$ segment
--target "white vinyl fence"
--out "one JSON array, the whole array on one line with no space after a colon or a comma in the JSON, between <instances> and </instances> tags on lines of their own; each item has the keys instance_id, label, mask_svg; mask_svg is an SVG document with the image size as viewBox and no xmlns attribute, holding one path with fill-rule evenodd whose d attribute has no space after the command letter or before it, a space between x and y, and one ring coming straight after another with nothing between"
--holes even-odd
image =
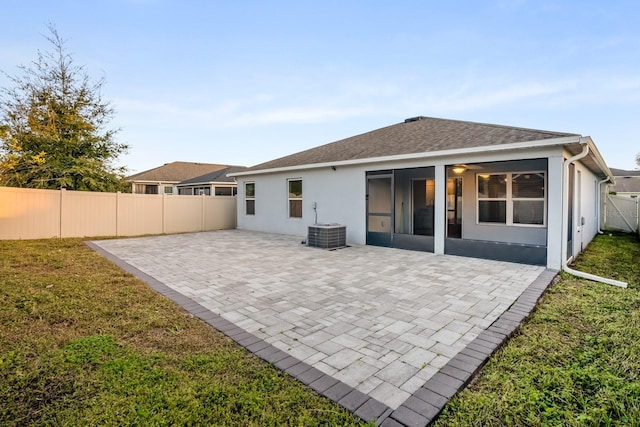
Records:
<instances>
[{"instance_id":1,"label":"white vinyl fence","mask_svg":"<svg viewBox=\"0 0 640 427\"><path fill-rule=\"evenodd\" d=\"M225 229L232 229L236 227L236 197L224 196L149 195L143 194L110 193L58 190L42 190L4 187L0 187L0 240L60 237L131 236L154 234L206 231Z\"/></svg>"},{"instance_id":2,"label":"white vinyl fence","mask_svg":"<svg viewBox=\"0 0 640 427\"><path fill-rule=\"evenodd\" d=\"M607 194L606 199L606 209L605 228L608 229L637 233L639 229L639 202L638 198L634 198Z\"/></svg>"}]
</instances>

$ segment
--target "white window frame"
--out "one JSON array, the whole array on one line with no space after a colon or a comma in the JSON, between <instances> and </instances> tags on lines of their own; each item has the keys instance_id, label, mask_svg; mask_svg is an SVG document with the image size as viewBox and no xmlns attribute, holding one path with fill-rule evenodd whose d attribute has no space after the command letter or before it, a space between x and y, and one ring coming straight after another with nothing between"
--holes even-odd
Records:
<instances>
[{"instance_id":1,"label":"white window frame","mask_svg":"<svg viewBox=\"0 0 640 427\"><path fill-rule=\"evenodd\" d=\"M476 173L475 198L476 196L476 225L511 226L516 227L545 228L547 225L547 192L548 188L547 181L547 172L543 170L538 170L534 171L520 171L502 172ZM513 197L512 191L513 175L523 175L525 174L542 174L544 178L544 194L542 198L531 198ZM543 201L543 224L525 224L513 222L513 201ZM479 185L480 175L506 175L506 196L502 198L479 197ZM481 201L506 201L506 223L488 222L480 222L479 215L480 210L479 205Z\"/></svg>"},{"instance_id":2,"label":"white window frame","mask_svg":"<svg viewBox=\"0 0 640 427\"><path fill-rule=\"evenodd\" d=\"M288 178L287 181L286 192L287 190L287 210L288 218L293 219L301 219L303 216L303 187L303 178ZM290 183L295 181L300 181L302 197L291 197L290 188ZM300 201L301 207L300 216L291 216L291 201Z\"/></svg>"},{"instance_id":3,"label":"white window frame","mask_svg":"<svg viewBox=\"0 0 640 427\"><path fill-rule=\"evenodd\" d=\"M256 186L255 181L247 181L245 182L244 183L244 198L245 215L248 216L255 216L255 198ZM254 185L253 186L253 196L251 197L247 196L247 185L249 185L250 184ZM248 213L247 210L247 201L253 201L253 213Z\"/></svg>"}]
</instances>

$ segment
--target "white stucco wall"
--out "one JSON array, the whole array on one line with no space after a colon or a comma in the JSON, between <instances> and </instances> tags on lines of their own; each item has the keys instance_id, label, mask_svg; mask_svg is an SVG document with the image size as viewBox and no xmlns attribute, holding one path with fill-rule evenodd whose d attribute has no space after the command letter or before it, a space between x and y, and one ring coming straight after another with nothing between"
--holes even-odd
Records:
<instances>
[{"instance_id":1,"label":"white stucco wall","mask_svg":"<svg viewBox=\"0 0 640 427\"><path fill-rule=\"evenodd\" d=\"M366 171L435 166L437 170L445 165L546 158L550 156L561 157L561 150L553 148L494 153L480 153L461 158L433 158L421 160L397 161L374 164L347 166L338 166L335 171L327 166L322 168L244 176L238 176L238 229L278 233L300 236L301 240L306 237L307 227L316 221L312 205L316 201L319 223L339 223L347 226L347 242L351 244L366 244ZM504 227L497 231L498 226L478 226L475 222L475 171L468 171L469 176L465 179L463 238L494 240L519 243L546 244L546 228ZM548 183L548 205L547 224L557 230L561 210L558 206L561 189L558 171L549 172ZM287 179L303 179L303 218L288 218ZM244 182L255 182L255 215L245 215ZM443 239L444 235L436 222L436 240ZM438 205L444 206L444 201L436 200L436 216L439 212ZM443 200L447 193L438 191ZM440 247L437 240L434 247Z\"/></svg>"},{"instance_id":2,"label":"white stucco wall","mask_svg":"<svg viewBox=\"0 0 640 427\"><path fill-rule=\"evenodd\" d=\"M347 239L348 243L365 244L365 195L366 187L365 170L361 167L341 167L333 171L328 167L321 169L269 174L252 177L238 177L238 228L257 231L296 235L305 238L307 233L307 227L315 223L314 202L316 203L317 219L319 223L339 223L347 226ZM302 179L303 193L303 209L302 218L288 218L288 194L287 179ZM244 182L255 182L255 215L245 215Z\"/></svg>"},{"instance_id":3,"label":"white stucco wall","mask_svg":"<svg viewBox=\"0 0 640 427\"><path fill-rule=\"evenodd\" d=\"M581 162L576 162L575 172L574 213L574 240L573 252L574 256L581 252L595 236L598 230L597 187L597 183L600 179L591 172ZM581 224L581 218L584 218L584 224Z\"/></svg>"},{"instance_id":4,"label":"white stucco wall","mask_svg":"<svg viewBox=\"0 0 640 427\"><path fill-rule=\"evenodd\" d=\"M463 238L547 245L547 267L560 270L562 259L562 171L563 157L571 157L559 148L547 149L521 150L510 152L476 154L462 158L431 158L422 160L400 161L361 165L339 166L334 170L328 166L322 168L254 175L238 176L238 228L242 229L299 236L301 241L306 238L307 227L316 221L313 204L317 203L317 223L339 223L347 226L347 243L352 244L366 244L366 172L371 171L435 166L435 178L444 183L444 166L455 164L465 164L547 158L547 218L545 227L511 227L477 224L475 215L476 207L475 171L469 169L463 176ZM591 172L580 162L576 162L575 174L574 227L573 254L577 255L593 238L598 231L597 187L598 177ZM301 179L303 183L303 218L288 218L287 179ZM446 192L436 184L435 234L434 247L436 253L442 253L444 246L444 211ZM244 182L255 182L255 215L245 215Z\"/></svg>"},{"instance_id":5,"label":"white stucco wall","mask_svg":"<svg viewBox=\"0 0 640 427\"><path fill-rule=\"evenodd\" d=\"M548 158L547 197L547 268L556 270L560 270L562 266L562 211L563 207L562 194L562 172L564 159L560 150L559 150Z\"/></svg>"}]
</instances>

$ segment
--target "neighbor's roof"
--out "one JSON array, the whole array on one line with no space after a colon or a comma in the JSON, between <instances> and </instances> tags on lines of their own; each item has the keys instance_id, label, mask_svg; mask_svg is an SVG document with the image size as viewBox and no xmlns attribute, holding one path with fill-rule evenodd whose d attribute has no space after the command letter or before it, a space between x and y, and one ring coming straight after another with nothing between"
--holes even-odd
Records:
<instances>
[{"instance_id":1,"label":"neighbor's roof","mask_svg":"<svg viewBox=\"0 0 640 427\"><path fill-rule=\"evenodd\" d=\"M171 182L180 182L230 167L228 165L174 161L176 162L167 163L161 166L126 177L128 181L148 181Z\"/></svg>"},{"instance_id":2,"label":"neighbor's roof","mask_svg":"<svg viewBox=\"0 0 640 427\"><path fill-rule=\"evenodd\" d=\"M627 170L612 168L610 168L610 169L612 173L615 177L636 176L640 177L640 169L634 170Z\"/></svg>"},{"instance_id":3,"label":"neighbor's roof","mask_svg":"<svg viewBox=\"0 0 640 427\"><path fill-rule=\"evenodd\" d=\"M616 184L610 188L619 193L640 193L640 175L638 176L618 176L616 179Z\"/></svg>"},{"instance_id":4,"label":"neighbor's roof","mask_svg":"<svg viewBox=\"0 0 640 427\"><path fill-rule=\"evenodd\" d=\"M199 176L183 181L178 184L179 186L186 185L190 185L212 183L224 183L228 182L231 183L235 182L235 179L226 175L230 173L240 172L247 169L246 167L242 166L229 166L219 170L203 175Z\"/></svg>"},{"instance_id":5,"label":"neighbor's roof","mask_svg":"<svg viewBox=\"0 0 640 427\"><path fill-rule=\"evenodd\" d=\"M400 123L324 145L260 164L245 170L250 171L284 168L302 165L319 164L344 161L450 150L545 140L579 135L575 134L480 123L419 116Z\"/></svg>"}]
</instances>

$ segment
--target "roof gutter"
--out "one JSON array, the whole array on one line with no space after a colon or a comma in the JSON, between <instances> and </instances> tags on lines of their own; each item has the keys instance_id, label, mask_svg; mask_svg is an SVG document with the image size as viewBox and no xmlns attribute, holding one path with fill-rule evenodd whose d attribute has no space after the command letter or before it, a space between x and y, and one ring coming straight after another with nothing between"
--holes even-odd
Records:
<instances>
[{"instance_id":1,"label":"roof gutter","mask_svg":"<svg viewBox=\"0 0 640 427\"><path fill-rule=\"evenodd\" d=\"M580 142L583 146L582 152L564 161L563 168L563 174L562 201L563 205L562 214L562 239L561 248L562 270L572 275L590 280L624 288L629 285L625 282L618 281L613 279L605 278L595 275L578 271L568 267L567 262L568 218L568 198L569 188L568 181L570 164L587 156L590 151L590 137L581 137Z\"/></svg>"},{"instance_id":2,"label":"roof gutter","mask_svg":"<svg viewBox=\"0 0 640 427\"><path fill-rule=\"evenodd\" d=\"M588 139L588 143L591 155L594 160L600 169L609 179L612 185L615 185L615 178L613 174L609 168L595 145L590 137L585 137Z\"/></svg>"},{"instance_id":3,"label":"roof gutter","mask_svg":"<svg viewBox=\"0 0 640 427\"><path fill-rule=\"evenodd\" d=\"M396 155L328 162L283 167L237 172L228 174L227 177L232 177L254 175L268 173L272 173L321 168L334 166L334 167L395 161L453 156L463 154L472 154L505 151L523 149L541 148L580 142L581 137L578 135L573 136L536 141L532 141L498 145L427 152Z\"/></svg>"}]
</instances>

